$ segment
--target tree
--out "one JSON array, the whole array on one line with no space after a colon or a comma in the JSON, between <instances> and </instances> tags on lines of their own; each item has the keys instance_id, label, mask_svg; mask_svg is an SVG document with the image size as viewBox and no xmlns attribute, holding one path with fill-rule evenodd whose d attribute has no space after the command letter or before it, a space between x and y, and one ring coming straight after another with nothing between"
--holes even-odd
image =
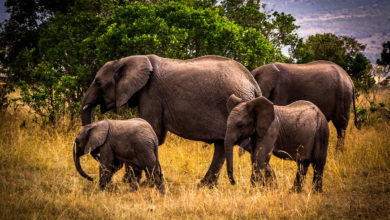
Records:
<instances>
[{"instance_id":1,"label":"tree","mask_svg":"<svg viewBox=\"0 0 390 220\"><path fill-rule=\"evenodd\" d=\"M37 46L39 39L39 30L41 26L49 16L58 12L67 13L69 9L74 2L72 1L64 1L56 0L52 1L48 0L27 0L23 1L13 0L8 0L4 3L10 16L10 18L1 24L0 43L0 61L5 71L6 70L12 70L12 74L6 71L6 73L10 78L14 75L19 78L23 77L24 78L28 77L27 71L28 67L25 61L26 57L35 58L35 54L31 54L31 49Z\"/></svg>"},{"instance_id":2,"label":"tree","mask_svg":"<svg viewBox=\"0 0 390 220\"><path fill-rule=\"evenodd\" d=\"M353 60L351 65L349 68L349 74L352 78L354 82L355 87L359 90L363 92L368 93L371 88L375 85L375 81L373 77L370 73L372 66L370 62L363 54L359 53L358 53Z\"/></svg>"},{"instance_id":3,"label":"tree","mask_svg":"<svg viewBox=\"0 0 390 220\"><path fill-rule=\"evenodd\" d=\"M382 44L382 46L383 48L381 54L381 58L376 61L378 65L386 66L390 66L390 41L388 41Z\"/></svg>"},{"instance_id":4,"label":"tree","mask_svg":"<svg viewBox=\"0 0 390 220\"><path fill-rule=\"evenodd\" d=\"M155 4L152 8L150 3L148 4L133 3L129 5L118 8L116 13L101 24L100 31L89 40L93 41L97 40L97 52L99 59L104 60L116 59L131 54L141 54L154 53L161 56L173 58L186 59L210 54L214 54L229 57L241 62L249 68L255 68L260 65L270 62L274 59L273 55L275 51L273 47L261 34L261 32L252 28L244 28L228 20L227 18L220 15L218 9L204 8L194 8L176 2Z\"/></svg>"},{"instance_id":5,"label":"tree","mask_svg":"<svg viewBox=\"0 0 390 220\"><path fill-rule=\"evenodd\" d=\"M281 54L281 48L288 46L294 48L300 39L296 32L299 27L300 26L294 25L295 19L292 15L271 10L267 11L267 4L263 3L259 0L223 0L221 4L224 14L230 20L246 28L253 28L261 32L264 37L273 44L276 49L276 59L283 61L288 59Z\"/></svg>"}]
</instances>

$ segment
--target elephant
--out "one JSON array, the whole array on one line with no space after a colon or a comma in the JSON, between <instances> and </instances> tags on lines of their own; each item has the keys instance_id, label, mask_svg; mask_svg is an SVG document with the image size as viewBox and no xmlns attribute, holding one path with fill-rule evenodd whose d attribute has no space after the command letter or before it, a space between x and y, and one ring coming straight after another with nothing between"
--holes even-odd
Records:
<instances>
[{"instance_id":1,"label":"elephant","mask_svg":"<svg viewBox=\"0 0 390 220\"><path fill-rule=\"evenodd\" d=\"M163 176L158 156L158 139L153 129L148 122L139 118L134 118L129 120L106 120L86 125L82 127L75 140L73 152L74 163L79 174L92 182L93 179L85 173L81 167L79 158L84 155L89 153L100 163L99 172L99 187L103 190L111 180L113 174L123 166L123 162L127 162L131 171L129 175L130 187L132 191L137 190L142 174L144 170L149 181L154 181L155 185L162 194L166 193L163 181Z\"/></svg>"},{"instance_id":2,"label":"elephant","mask_svg":"<svg viewBox=\"0 0 390 220\"><path fill-rule=\"evenodd\" d=\"M276 156L282 159L295 160L298 165L298 169L292 190L296 192L301 192L304 179L310 163L314 168L313 187L316 192L322 192L322 178L324 167L326 162L329 134L329 130L328 123L324 115L317 106L310 102L301 100L292 103L286 106L279 106L275 105L265 97L259 97L246 102L232 94L227 103L227 107L230 111L227 122L227 127L224 144L227 163L227 171L229 179L233 186L235 183L233 172L233 146L241 140L251 136L252 145L252 152L251 157L252 167L251 184L256 187L256 183L260 183L264 185L268 181L272 183L275 175L269 163L271 153Z\"/></svg>"},{"instance_id":3,"label":"elephant","mask_svg":"<svg viewBox=\"0 0 390 220\"><path fill-rule=\"evenodd\" d=\"M123 58L105 63L98 72L83 98L81 116L83 125L91 123L93 119L93 114L96 106L99 105L103 113L111 109L127 104L131 107L137 107L139 117L144 119L150 123L156 133L160 145L164 143L167 131L188 139L210 143L214 143L214 155L210 166L200 185L212 187L216 185L221 168L225 161L224 146L223 142L226 128L226 121L228 114L225 104L232 92L244 100L248 100L261 96L261 91L257 83L251 74L243 65L229 58L211 55L186 60L182 60L165 58L154 55L137 55Z\"/></svg>"},{"instance_id":4,"label":"elephant","mask_svg":"<svg viewBox=\"0 0 390 220\"><path fill-rule=\"evenodd\" d=\"M360 129L357 119L355 101L355 91L353 82L347 73L339 66L333 62L320 60L304 64L291 64L275 63L262 66L253 70L252 74L262 90L262 94L276 105L286 105L298 100L306 100L311 102L318 106L324 114L328 121L332 121L337 131L337 140L336 149L343 150L345 134L350 116L350 106L353 101L353 105L355 118L354 117L355 126Z\"/></svg>"}]
</instances>

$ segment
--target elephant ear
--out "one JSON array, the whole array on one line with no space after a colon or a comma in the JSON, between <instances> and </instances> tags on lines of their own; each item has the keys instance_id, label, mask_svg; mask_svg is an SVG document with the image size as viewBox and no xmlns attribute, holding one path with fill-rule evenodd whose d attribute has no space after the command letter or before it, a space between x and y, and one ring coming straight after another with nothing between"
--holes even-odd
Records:
<instances>
[{"instance_id":1,"label":"elephant ear","mask_svg":"<svg viewBox=\"0 0 390 220\"><path fill-rule=\"evenodd\" d=\"M131 56L124 58L120 59L116 64L116 72L114 77L116 82L116 106L119 107L125 104L134 94L145 86L148 81L153 70L152 64L147 56Z\"/></svg>"},{"instance_id":2,"label":"elephant ear","mask_svg":"<svg viewBox=\"0 0 390 220\"><path fill-rule=\"evenodd\" d=\"M259 97L247 102L247 107L248 111L253 113L255 115L256 121L256 131L259 136L259 137L263 137L266 133L271 124L275 118L275 115L273 103L266 98L264 97Z\"/></svg>"},{"instance_id":3,"label":"elephant ear","mask_svg":"<svg viewBox=\"0 0 390 220\"><path fill-rule=\"evenodd\" d=\"M92 125L87 132L88 138L88 140L86 146L83 153L87 154L93 151L98 147L102 146L105 142L107 138L109 128L109 124L107 120L99 122L98 122Z\"/></svg>"},{"instance_id":4,"label":"elephant ear","mask_svg":"<svg viewBox=\"0 0 390 220\"><path fill-rule=\"evenodd\" d=\"M226 104L228 112L230 113L233 108L242 102L244 101L242 99L238 97L233 94L232 94L229 98Z\"/></svg>"}]
</instances>

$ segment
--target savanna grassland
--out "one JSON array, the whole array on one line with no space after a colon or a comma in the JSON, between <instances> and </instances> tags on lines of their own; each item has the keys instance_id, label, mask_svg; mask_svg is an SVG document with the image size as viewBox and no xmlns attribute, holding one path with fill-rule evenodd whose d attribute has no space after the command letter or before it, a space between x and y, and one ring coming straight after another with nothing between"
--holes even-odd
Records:
<instances>
[{"instance_id":1,"label":"savanna grassland","mask_svg":"<svg viewBox=\"0 0 390 220\"><path fill-rule=\"evenodd\" d=\"M296 165L294 161L284 161L272 156L271 164L277 174L278 189L263 188L252 188L249 181L251 169L249 154L239 157L235 147L235 174L237 185L232 187L227 178L225 165L221 173L218 188L212 189L196 187L206 171L212 159L213 146L198 142L188 140L169 134L166 143L159 148L160 159L168 192L164 197L152 188L142 188L134 193L129 192L128 185L121 182L124 171L123 169L114 176L112 191L99 191L97 181L90 182L81 177L76 171L72 157L73 142L80 125L76 124L72 129L68 130L66 121L56 128L43 128L33 121L34 115L26 106L15 111L10 109L0 115L0 219L65 219L74 218L143 219L148 218L199 219L229 218L260 219L270 218L297 219L375 218L386 219L390 218L390 120L374 114L371 119L359 130L354 127L351 119L345 142L345 150L341 152L335 151L336 135L334 127L330 124L331 132L327 163L325 169L322 194L313 194L310 188L313 171L309 169L303 194L288 193L295 177ZM83 156L81 162L84 170L97 180L98 164L89 156ZM376 96L377 102L384 102L387 109L390 105L390 90L382 90ZM367 101L362 96L357 103L359 107L367 106Z\"/></svg>"}]
</instances>

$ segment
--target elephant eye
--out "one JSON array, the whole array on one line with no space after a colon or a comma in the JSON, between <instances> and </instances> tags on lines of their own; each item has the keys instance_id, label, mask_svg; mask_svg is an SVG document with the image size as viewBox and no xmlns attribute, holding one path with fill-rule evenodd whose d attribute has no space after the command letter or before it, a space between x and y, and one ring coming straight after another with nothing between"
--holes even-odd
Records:
<instances>
[{"instance_id":1,"label":"elephant eye","mask_svg":"<svg viewBox=\"0 0 390 220\"><path fill-rule=\"evenodd\" d=\"M99 80L96 80L95 83L98 87L101 87L102 84L101 83Z\"/></svg>"},{"instance_id":2,"label":"elephant eye","mask_svg":"<svg viewBox=\"0 0 390 220\"><path fill-rule=\"evenodd\" d=\"M244 127L245 126L241 123L237 123L236 127L237 125L237 129L238 127L240 129Z\"/></svg>"}]
</instances>

